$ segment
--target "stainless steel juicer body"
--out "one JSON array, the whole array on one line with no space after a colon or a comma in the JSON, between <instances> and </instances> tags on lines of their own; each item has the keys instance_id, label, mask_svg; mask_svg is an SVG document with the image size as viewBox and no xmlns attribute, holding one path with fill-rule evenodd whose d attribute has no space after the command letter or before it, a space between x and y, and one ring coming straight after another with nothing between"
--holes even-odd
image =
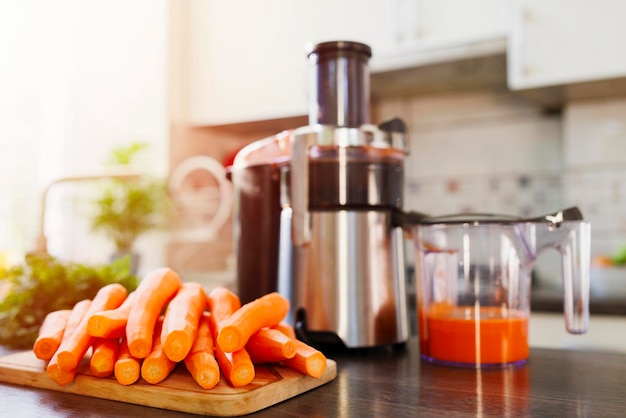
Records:
<instances>
[{"instance_id":1,"label":"stainless steel juicer body","mask_svg":"<svg viewBox=\"0 0 626 418\"><path fill-rule=\"evenodd\" d=\"M393 211L402 207L403 181L403 165L407 150L403 122L396 120L378 127L369 123L369 76L367 65L371 52L368 46L353 42L328 42L317 45L308 56L312 65L310 124L292 132L290 163L284 170L278 268L278 291L290 299L291 307L288 320L294 324L300 337L319 344L338 342L350 348L379 346L403 343L408 339L408 327L405 286L402 231L392 223Z\"/></svg>"}]
</instances>

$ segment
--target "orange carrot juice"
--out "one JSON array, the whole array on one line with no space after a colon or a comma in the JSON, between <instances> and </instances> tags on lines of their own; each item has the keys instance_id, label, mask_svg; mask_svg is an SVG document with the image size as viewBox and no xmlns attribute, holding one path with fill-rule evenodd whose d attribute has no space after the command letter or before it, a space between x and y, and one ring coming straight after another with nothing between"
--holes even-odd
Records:
<instances>
[{"instance_id":1,"label":"orange carrot juice","mask_svg":"<svg viewBox=\"0 0 626 418\"><path fill-rule=\"evenodd\" d=\"M434 361L475 365L500 365L514 363L527 360L529 354L528 341L528 317L520 311L491 307L479 307L478 321L476 315L476 308L469 306L456 306L432 304L425 318L420 311L420 343L422 356Z\"/></svg>"}]
</instances>

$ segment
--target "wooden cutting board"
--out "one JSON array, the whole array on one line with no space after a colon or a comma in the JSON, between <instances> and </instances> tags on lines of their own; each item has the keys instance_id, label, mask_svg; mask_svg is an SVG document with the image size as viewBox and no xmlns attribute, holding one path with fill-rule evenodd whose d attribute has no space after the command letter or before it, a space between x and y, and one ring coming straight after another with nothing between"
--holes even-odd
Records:
<instances>
[{"instance_id":1,"label":"wooden cutting board","mask_svg":"<svg viewBox=\"0 0 626 418\"><path fill-rule=\"evenodd\" d=\"M268 407L327 383L336 377L336 362L328 359L328 367L323 376L318 379L312 378L280 365L256 366L256 375L251 384L241 388L232 388L223 378L217 386L209 390L202 389L192 378L181 363L167 379L157 385L149 384L141 379L131 386L120 385L114 378L99 378L90 374L87 357L79 366L74 382L65 386L60 386L50 379L45 372L46 362L36 358L30 350L0 357L0 381L15 384L70 393L189 413L217 416L231 416L248 414Z\"/></svg>"}]
</instances>

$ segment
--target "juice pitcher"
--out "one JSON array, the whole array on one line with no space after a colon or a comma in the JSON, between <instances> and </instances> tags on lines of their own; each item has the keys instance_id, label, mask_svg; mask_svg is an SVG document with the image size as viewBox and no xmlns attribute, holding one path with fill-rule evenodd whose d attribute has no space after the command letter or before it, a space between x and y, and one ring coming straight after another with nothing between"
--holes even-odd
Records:
<instances>
[{"instance_id":1,"label":"juice pitcher","mask_svg":"<svg viewBox=\"0 0 626 418\"><path fill-rule=\"evenodd\" d=\"M531 272L538 255L546 249L554 248L561 254L565 321L567 331L574 334L586 333L589 316L590 225L584 221L578 208L570 208L559 212L531 219L492 215L457 215L442 217L419 216L412 221L404 219L403 224L413 224L410 230L414 239L419 337L422 358L430 362L473 367L496 367L524 364L529 357L528 334L528 321L530 312Z\"/></svg>"}]
</instances>

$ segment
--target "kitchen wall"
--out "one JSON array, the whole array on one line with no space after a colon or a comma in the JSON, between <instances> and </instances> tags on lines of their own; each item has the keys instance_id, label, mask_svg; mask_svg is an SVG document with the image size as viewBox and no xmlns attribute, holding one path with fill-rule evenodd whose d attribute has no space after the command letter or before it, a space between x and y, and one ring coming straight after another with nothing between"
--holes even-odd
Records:
<instances>
[{"instance_id":1,"label":"kitchen wall","mask_svg":"<svg viewBox=\"0 0 626 418\"><path fill-rule=\"evenodd\" d=\"M570 103L560 112L546 112L503 87L473 91L372 99L372 120L378 122L391 117L401 117L408 122L411 152L406 161L406 181L405 208L433 214L465 212L492 212L524 216L539 215L574 205L579 206L592 225L592 254L611 253L626 241L626 187L624 183L626 167L626 99L587 101ZM172 159L180 161L184 156L202 153L222 159L245 144L288 128L306 124L306 118L288 120L266 121L261 124L245 124L222 128L187 128L180 126L172 130ZM205 267L212 269L224 268L224 255L233 253L229 224L220 235L220 240L207 249ZM557 253L547 252L538 260L536 274L547 285L560 286L560 270ZM408 247L407 254L410 262L412 255Z\"/></svg>"},{"instance_id":2,"label":"kitchen wall","mask_svg":"<svg viewBox=\"0 0 626 418\"><path fill-rule=\"evenodd\" d=\"M465 212L490 212L525 215L538 214L559 208L562 203L560 172L562 167L561 120L560 115L546 115L521 99L505 91L481 91L385 100L374 103L374 120L383 120L397 114L408 122L411 151L406 163L406 207L434 214Z\"/></svg>"},{"instance_id":3,"label":"kitchen wall","mask_svg":"<svg viewBox=\"0 0 626 418\"><path fill-rule=\"evenodd\" d=\"M610 254L626 243L626 98L571 102L565 109L563 116L563 137L564 155L563 190L565 201L578 204L592 224L592 252Z\"/></svg>"}]
</instances>

